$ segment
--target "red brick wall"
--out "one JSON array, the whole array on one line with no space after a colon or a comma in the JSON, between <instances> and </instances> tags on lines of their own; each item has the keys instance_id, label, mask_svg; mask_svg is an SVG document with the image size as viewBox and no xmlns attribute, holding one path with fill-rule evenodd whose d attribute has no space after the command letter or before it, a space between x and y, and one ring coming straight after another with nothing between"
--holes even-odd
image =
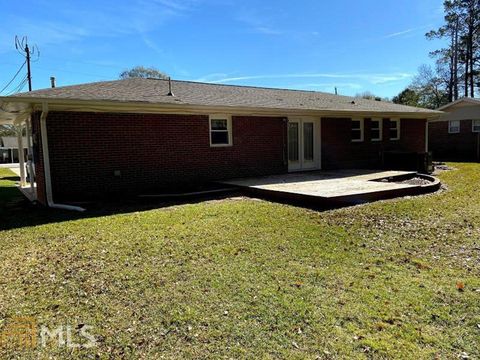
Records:
<instances>
[{"instance_id":1,"label":"red brick wall","mask_svg":"<svg viewBox=\"0 0 480 360\"><path fill-rule=\"evenodd\" d=\"M434 159L439 160L473 160L477 159L477 147L479 143L480 134L472 132L472 120L462 120L460 123L460 133L454 134L448 134L448 121L436 122L429 123L429 150L432 151Z\"/></svg>"},{"instance_id":2,"label":"red brick wall","mask_svg":"<svg viewBox=\"0 0 480 360\"><path fill-rule=\"evenodd\" d=\"M425 128L426 120L422 120L402 119L400 126L400 140L389 140L389 119L383 119L383 134L382 141L371 141L371 126L369 118L364 120L364 142L351 142L351 118L346 118L342 119L338 118L322 118L322 168L326 169L347 168L378 168L382 166L382 153L385 151L395 151L416 152L421 153L425 152Z\"/></svg>"},{"instance_id":3,"label":"red brick wall","mask_svg":"<svg viewBox=\"0 0 480 360\"><path fill-rule=\"evenodd\" d=\"M284 173L288 171L286 163L286 124L283 118L255 117L232 117L233 147L212 148L209 144L209 129L208 116L196 115L120 114L72 112L50 112L47 121L53 193L55 201L87 199L114 193L143 193L165 187L176 187L227 178ZM383 119L383 141L371 142L370 120L365 120L364 142L351 143L351 119L323 118L322 123L322 165L323 169L348 168L378 168L382 166L382 151L392 151L425 152L425 120L401 120L401 138L397 141L389 140L389 119ZM45 204L45 185L39 128L40 113L35 113L33 124L38 193L39 201ZM116 169L121 172L121 177L113 176Z\"/></svg>"},{"instance_id":4,"label":"red brick wall","mask_svg":"<svg viewBox=\"0 0 480 360\"><path fill-rule=\"evenodd\" d=\"M55 201L83 199L114 193L141 193L166 187L196 184L206 181L236 177L282 173L288 171L284 156L286 136L286 125L282 118L240 117L232 117L233 135L233 147L211 148L209 142L209 125L208 116L192 115L128 114L49 112L47 122L53 193ZM122 173L120 177L113 176L116 169Z\"/></svg>"}]
</instances>

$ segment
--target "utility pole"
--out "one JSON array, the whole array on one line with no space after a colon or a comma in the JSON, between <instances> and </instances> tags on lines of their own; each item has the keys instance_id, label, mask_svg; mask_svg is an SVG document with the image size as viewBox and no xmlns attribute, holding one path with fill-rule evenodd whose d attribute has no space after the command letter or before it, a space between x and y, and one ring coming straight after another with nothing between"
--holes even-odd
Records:
<instances>
[{"instance_id":1,"label":"utility pole","mask_svg":"<svg viewBox=\"0 0 480 360\"><path fill-rule=\"evenodd\" d=\"M25 45L25 50L27 66L27 75L29 91L30 93L32 90L32 86L31 67L31 63L30 65L31 59L30 50L28 46L28 42L26 40Z\"/></svg>"},{"instance_id":2,"label":"utility pole","mask_svg":"<svg viewBox=\"0 0 480 360\"><path fill-rule=\"evenodd\" d=\"M28 169L28 174L32 195L35 195L34 182L35 173L34 170L34 159L32 147L31 132L31 117L25 120L25 129L27 141L27 162L25 162L25 157L23 141L24 127L22 123L19 124L17 132L18 149L20 168L20 184L22 187L26 185L27 171ZM28 44L28 40L25 35L21 40L16 35L15 40L15 46L17 51L25 58L25 63L21 66L27 65L27 73L17 88L20 92L28 81L28 90L32 92L32 77L31 68L32 56L36 57L35 61L39 59L40 55L38 48L35 44L30 48Z\"/></svg>"},{"instance_id":3,"label":"utility pole","mask_svg":"<svg viewBox=\"0 0 480 360\"><path fill-rule=\"evenodd\" d=\"M17 35L15 38L15 46L17 50L20 54L26 58L27 72L26 79L28 83L28 87L29 91L32 91L32 78L31 67L32 57L35 56L37 61L40 56L40 53L37 46L35 44L30 48L28 44L28 38L25 36L20 40Z\"/></svg>"}]
</instances>

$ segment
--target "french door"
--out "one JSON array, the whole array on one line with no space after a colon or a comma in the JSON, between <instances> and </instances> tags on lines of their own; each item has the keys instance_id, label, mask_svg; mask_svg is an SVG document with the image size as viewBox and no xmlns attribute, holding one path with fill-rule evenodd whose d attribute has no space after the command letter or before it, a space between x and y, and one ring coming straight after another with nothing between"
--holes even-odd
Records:
<instances>
[{"instance_id":1,"label":"french door","mask_svg":"<svg viewBox=\"0 0 480 360\"><path fill-rule=\"evenodd\" d=\"M289 118L288 127L288 163L289 171L293 171L312 170L320 168L320 122L318 119L302 118Z\"/></svg>"}]
</instances>

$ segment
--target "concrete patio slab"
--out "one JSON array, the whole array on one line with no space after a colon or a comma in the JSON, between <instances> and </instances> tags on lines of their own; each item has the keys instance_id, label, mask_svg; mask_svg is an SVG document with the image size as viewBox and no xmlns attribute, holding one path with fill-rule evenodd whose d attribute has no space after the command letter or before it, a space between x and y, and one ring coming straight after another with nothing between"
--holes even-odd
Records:
<instances>
[{"instance_id":1,"label":"concrete patio slab","mask_svg":"<svg viewBox=\"0 0 480 360\"><path fill-rule=\"evenodd\" d=\"M418 176L416 172L400 171L347 170L337 171L320 171L300 173L294 173L262 177L229 180L221 183L242 188L257 195L272 196L279 199L304 200L327 204L342 203L352 204L409 195L415 195L434 190L423 185L415 185L401 182L403 180ZM433 177L432 184L436 182Z\"/></svg>"}]
</instances>

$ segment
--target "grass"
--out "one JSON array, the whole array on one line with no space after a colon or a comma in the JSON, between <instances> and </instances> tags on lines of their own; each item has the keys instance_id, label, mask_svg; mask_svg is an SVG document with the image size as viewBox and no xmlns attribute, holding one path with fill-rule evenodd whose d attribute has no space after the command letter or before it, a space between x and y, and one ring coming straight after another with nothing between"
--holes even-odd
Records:
<instances>
[{"instance_id":1,"label":"grass","mask_svg":"<svg viewBox=\"0 0 480 360\"><path fill-rule=\"evenodd\" d=\"M8 169L0 168L0 209L3 209L5 205L9 204L12 201L19 199L19 195L18 191L15 186L15 180L17 180L15 174Z\"/></svg>"},{"instance_id":2,"label":"grass","mask_svg":"<svg viewBox=\"0 0 480 360\"><path fill-rule=\"evenodd\" d=\"M9 320L17 316L29 316L51 329L63 324L73 325L75 331L87 323L98 342L94 348L69 348L51 343L31 350L8 346L0 348L0 358L267 358L318 359L345 358L452 359L467 355L472 359L480 357L480 191L480 164L458 164L455 170L440 174L449 191L427 196L389 201L332 211L320 212L250 199L231 199L167 207L160 209L69 220L69 215L32 209L6 215L0 237L0 332L8 326ZM0 180L1 187L11 186L11 180ZM12 176L0 169L0 178ZM18 219L22 214L30 219L22 223Z\"/></svg>"}]
</instances>

